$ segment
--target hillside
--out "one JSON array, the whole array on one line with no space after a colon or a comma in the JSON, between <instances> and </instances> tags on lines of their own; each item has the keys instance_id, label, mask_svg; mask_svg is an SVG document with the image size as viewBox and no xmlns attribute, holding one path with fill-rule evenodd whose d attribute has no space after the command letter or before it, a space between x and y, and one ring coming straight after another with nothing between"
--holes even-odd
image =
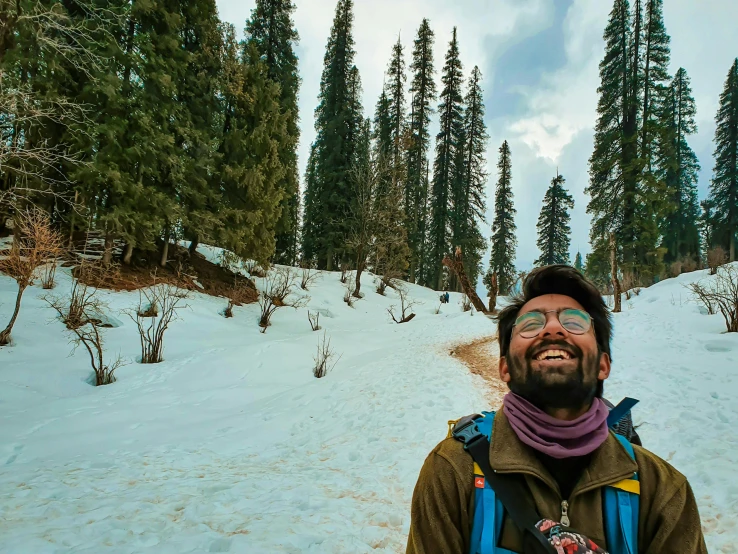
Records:
<instances>
[{"instance_id":1,"label":"hillside","mask_svg":"<svg viewBox=\"0 0 738 554\"><path fill-rule=\"evenodd\" d=\"M339 274L324 272L311 290L307 308L279 308L265 334L258 332L259 304L236 307L232 319L222 317L225 300L195 293L165 336L164 362L152 366L135 363L141 352L134 322L120 311L138 303L137 292L103 292L114 328L106 330L107 353L125 357L129 364L116 371L117 383L96 388L89 385L89 361L81 349L71 355L65 328L41 299L41 288L28 289L14 335L14 345L0 351L0 551L12 553L69 552L81 553L290 552L402 552L408 527L410 498L418 471L429 450L445 436L447 420L487 408L487 383L449 353L453 346L494 334L494 323L480 314L461 311L459 294L440 310L436 292L409 284L417 316L407 324L393 324L386 309L399 301L391 289L385 298L375 293L371 275L362 278L365 297L352 308L345 305ZM669 460L690 479L697 495L710 552L736 552L738 489L732 470L738 463L738 409L732 400L738 392L738 336L724 334L721 315L704 316L682 285L704 275L697 271L646 289L615 316L614 369L605 391L614 402L627 394L641 399L633 414L645 445ZM340 359L328 376L317 380L311 373L321 332L311 331L306 311L320 311L320 322ZM4 318L14 300L15 282L0 276L0 313ZM56 292L67 291L70 274L61 272ZM217 253L201 248L211 258Z\"/></svg>"}]
</instances>

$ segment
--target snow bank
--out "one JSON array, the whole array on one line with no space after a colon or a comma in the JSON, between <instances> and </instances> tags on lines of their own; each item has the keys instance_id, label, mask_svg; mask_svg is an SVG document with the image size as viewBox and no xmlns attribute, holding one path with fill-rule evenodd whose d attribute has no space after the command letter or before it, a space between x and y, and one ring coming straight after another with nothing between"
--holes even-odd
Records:
<instances>
[{"instance_id":1,"label":"snow bank","mask_svg":"<svg viewBox=\"0 0 738 554\"><path fill-rule=\"evenodd\" d=\"M267 333L258 333L258 304L235 308L232 320L220 315L226 300L195 294L165 337L164 363L144 367L134 361L140 353L134 322L118 312L137 303L138 293L104 293L119 326L106 331L107 354L129 359L114 385L97 388L88 385L90 370L84 351L71 354L64 328L41 299L39 287L28 289L14 334L15 346L0 350L0 552L16 553L73 552L77 553L312 552L330 553L403 552L412 490L425 455L445 434L447 420L487 408L484 384L448 355L447 345L493 334L493 322L479 314L462 313L457 293L437 316L437 293L409 284L410 297L420 301L415 320L398 326L390 321L386 308L399 302L393 290L385 298L375 293L371 274L362 278L364 298L348 308L338 274L323 272L310 294L308 308L279 308ZM711 552L736 552L738 500L736 414L738 336L724 335L721 316L704 316L682 285L703 275L696 272L646 289L615 315L614 369L605 390L613 401L629 394L641 400L633 415L646 445L688 475L697 495ZM321 312L320 322L341 357L333 372L318 381L311 372L320 335L311 331L306 310ZM15 297L15 282L0 276L0 313L4 318ZM60 271L57 292L68 290L70 274ZM219 251L203 246L200 250L217 262Z\"/></svg>"}]
</instances>

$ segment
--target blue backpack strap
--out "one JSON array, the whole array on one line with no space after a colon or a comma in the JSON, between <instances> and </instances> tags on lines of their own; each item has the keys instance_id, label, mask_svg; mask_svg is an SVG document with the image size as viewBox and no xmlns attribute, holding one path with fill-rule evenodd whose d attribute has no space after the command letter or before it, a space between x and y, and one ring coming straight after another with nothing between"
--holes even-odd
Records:
<instances>
[{"instance_id":1,"label":"blue backpack strap","mask_svg":"<svg viewBox=\"0 0 738 554\"><path fill-rule=\"evenodd\" d=\"M603 493L605 528L608 551L612 554L637 554L638 550L639 498L640 490L640 484L638 480L638 474L634 473L633 478L624 480L604 488ZM624 447L632 459L635 460L635 453L632 445L625 437L615 434L615 436Z\"/></svg>"},{"instance_id":2,"label":"blue backpack strap","mask_svg":"<svg viewBox=\"0 0 738 554\"><path fill-rule=\"evenodd\" d=\"M475 463L474 467L475 507L470 544L470 554L515 554L508 550L496 547L501 534L504 514L504 508L501 501L497 498L494 491L484 477L480 467ZM495 412L482 412L482 415L475 420L478 429L491 443Z\"/></svg>"}]
</instances>

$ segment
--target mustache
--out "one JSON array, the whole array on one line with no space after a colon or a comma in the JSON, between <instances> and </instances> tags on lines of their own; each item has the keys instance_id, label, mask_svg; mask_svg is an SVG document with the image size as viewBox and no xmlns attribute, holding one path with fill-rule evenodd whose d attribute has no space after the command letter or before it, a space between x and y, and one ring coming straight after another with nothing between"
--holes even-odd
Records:
<instances>
[{"instance_id":1,"label":"mustache","mask_svg":"<svg viewBox=\"0 0 738 554\"><path fill-rule=\"evenodd\" d=\"M546 348L570 350L580 361L583 357L583 353L581 349L575 345L562 340L544 340L541 342L530 346L526 351L525 356L526 360L532 360L536 352L540 352L541 350Z\"/></svg>"}]
</instances>

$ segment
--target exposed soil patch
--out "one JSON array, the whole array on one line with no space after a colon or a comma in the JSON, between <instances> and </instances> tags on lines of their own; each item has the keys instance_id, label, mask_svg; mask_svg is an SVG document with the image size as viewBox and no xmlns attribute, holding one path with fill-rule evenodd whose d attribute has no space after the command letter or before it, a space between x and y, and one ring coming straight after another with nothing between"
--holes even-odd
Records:
<instances>
[{"instance_id":1,"label":"exposed soil patch","mask_svg":"<svg viewBox=\"0 0 738 554\"><path fill-rule=\"evenodd\" d=\"M498 371L498 347L496 337L492 336L476 340L472 342L453 346L450 351L451 355L464 363L473 374L479 375L485 380L492 395L491 404L495 406L501 405L502 398L508 391L506 384L500 381Z\"/></svg>"}]
</instances>

